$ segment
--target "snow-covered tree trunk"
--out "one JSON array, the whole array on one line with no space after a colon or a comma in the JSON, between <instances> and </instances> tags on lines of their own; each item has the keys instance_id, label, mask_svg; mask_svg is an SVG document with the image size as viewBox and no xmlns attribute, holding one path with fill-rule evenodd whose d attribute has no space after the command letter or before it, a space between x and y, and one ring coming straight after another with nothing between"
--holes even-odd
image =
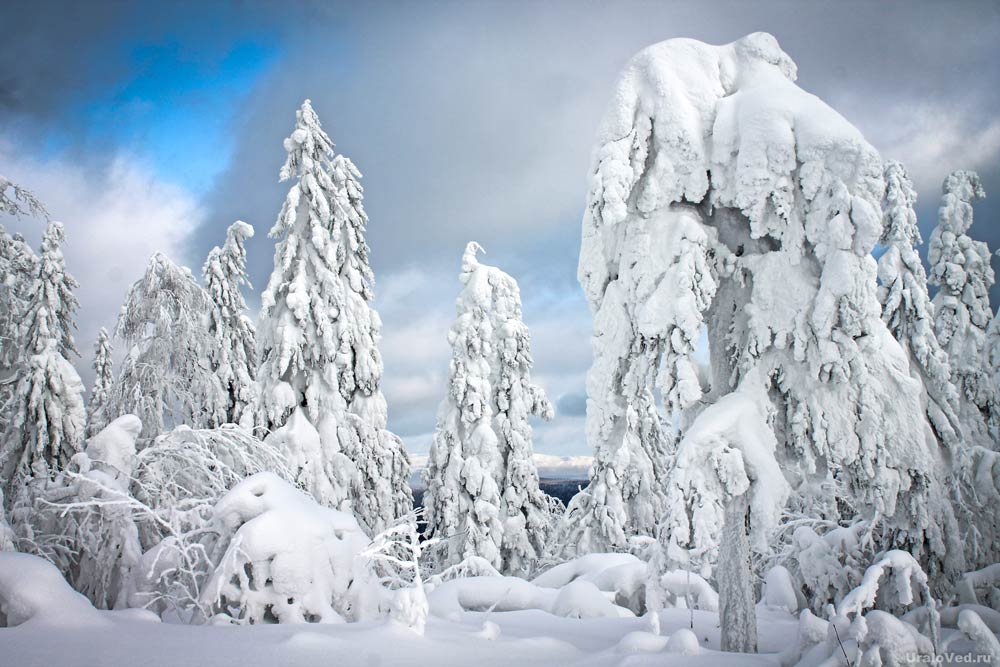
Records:
<instances>
[{"instance_id":1,"label":"snow-covered tree trunk","mask_svg":"<svg viewBox=\"0 0 1000 667\"><path fill-rule=\"evenodd\" d=\"M260 349L258 422L270 432L282 427L292 414L300 410L319 434L325 458L342 453L355 467L350 488L343 488L342 480L321 471L330 469L324 459L307 460L301 474L310 492L323 504L337 508L345 498L364 525L377 532L411 509L412 499L408 484L409 462L400 439L387 430L387 407L381 391L382 361L378 348L382 322L370 304L373 296L373 281L364 234L367 218L362 203L361 174L350 160L336 153L308 99L297 113L296 128L284 144L288 154L280 180L295 179L270 236L277 239L273 273L263 294L259 331ZM328 479L315 486L322 473Z\"/></svg>"},{"instance_id":2,"label":"snow-covered tree trunk","mask_svg":"<svg viewBox=\"0 0 1000 667\"><path fill-rule=\"evenodd\" d=\"M743 494L729 499L725 506L723 527L719 550L719 563L716 573L718 584L722 650L728 652L757 653L757 636L755 599L750 557L749 523L750 519L748 496Z\"/></svg>"},{"instance_id":3,"label":"snow-covered tree trunk","mask_svg":"<svg viewBox=\"0 0 1000 667\"><path fill-rule=\"evenodd\" d=\"M209 334L215 338L212 362L216 375L226 396L226 403L220 423L241 423L249 428L255 425L252 412L257 364L255 331L253 323L246 314L247 305L240 289L245 285L252 288L247 277L245 240L254 234L253 226L237 220L228 228L225 245L211 249L203 268L203 284L213 305L209 313Z\"/></svg>"},{"instance_id":4,"label":"snow-covered tree trunk","mask_svg":"<svg viewBox=\"0 0 1000 667\"><path fill-rule=\"evenodd\" d=\"M95 344L95 354L93 364L95 376L88 402L88 413L86 434L88 438L101 431L108 423L107 407L114 382L113 371L112 347L107 330L103 326L99 332L98 338Z\"/></svg>"}]
</instances>

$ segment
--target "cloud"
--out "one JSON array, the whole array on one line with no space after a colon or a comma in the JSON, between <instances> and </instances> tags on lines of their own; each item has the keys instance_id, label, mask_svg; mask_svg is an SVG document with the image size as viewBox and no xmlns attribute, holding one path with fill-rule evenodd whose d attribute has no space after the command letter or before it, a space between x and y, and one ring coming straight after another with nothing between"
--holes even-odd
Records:
<instances>
[{"instance_id":1,"label":"cloud","mask_svg":"<svg viewBox=\"0 0 1000 667\"><path fill-rule=\"evenodd\" d=\"M8 142L0 142L0 172L12 180L32 190L46 205L53 219L66 225L65 257L68 270L80 282L77 346L83 356L77 366L89 379L92 343L102 325L112 330L129 285L140 277L150 256L158 250L177 257L186 236L202 221L204 213L196 201L183 189L160 181L148 168L129 155L120 155L98 168L60 157L44 160L28 157ZM0 220L9 230L22 232L36 249L45 226L40 220ZM201 266L192 267L198 276Z\"/></svg>"}]
</instances>

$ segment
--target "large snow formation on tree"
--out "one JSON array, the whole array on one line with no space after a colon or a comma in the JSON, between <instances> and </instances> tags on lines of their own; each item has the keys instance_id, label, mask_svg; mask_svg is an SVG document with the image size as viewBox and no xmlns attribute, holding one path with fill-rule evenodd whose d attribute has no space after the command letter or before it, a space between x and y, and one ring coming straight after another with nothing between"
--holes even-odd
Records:
<instances>
[{"instance_id":1,"label":"large snow formation on tree","mask_svg":"<svg viewBox=\"0 0 1000 667\"><path fill-rule=\"evenodd\" d=\"M907 357L882 321L876 291L876 264L870 253L882 231L880 209L884 187L881 158L854 127L822 101L795 86L796 66L770 35L757 32L725 46L711 46L682 38L649 47L632 59L620 79L595 150L578 273L595 318L595 360L588 378L587 435L596 452L591 484L568 514L576 530L567 541L589 549L622 548L624 534L653 532L652 521L663 511L662 480L672 437L651 411L654 392L662 396L673 428L681 431L702 406L729 392L751 370L763 377L775 410L776 456L792 489L791 502L816 515L839 516L838 499L850 498L856 509L886 521L918 554L943 553L946 534L953 535L954 522L936 478L940 449L921 407L921 383L910 376ZM711 360L710 387L700 386L691 356L701 329L707 329Z\"/></svg>"},{"instance_id":2,"label":"large snow formation on tree","mask_svg":"<svg viewBox=\"0 0 1000 667\"><path fill-rule=\"evenodd\" d=\"M336 507L347 496L356 515L375 532L412 509L408 484L409 464L401 440L387 429L387 407L380 388L383 366L378 346L382 322L370 303L373 297L373 280L364 233L367 219L362 203L361 173L346 156L335 154L332 145L308 99L297 113L296 129L283 143L289 155L281 171L281 180L295 179L270 235L279 240L275 252L273 273L263 294L260 325L259 420L270 432L280 428L299 408L320 436L324 452L340 452L352 461L357 470L357 484L345 490L335 478L313 485L329 466L319 457L299 460L302 480L321 503Z\"/></svg>"},{"instance_id":3,"label":"large snow formation on tree","mask_svg":"<svg viewBox=\"0 0 1000 667\"><path fill-rule=\"evenodd\" d=\"M424 499L429 536L442 539L442 565L452 565L476 556L507 572L521 574L531 570L544 555L552 523L553 502L539 487L539 477L532 459L532 433L528 420L529 414L549 419L554 412L542 388L531 382L530 371L532 364L529 332L521 317L520 291L515 280L500 269L480 263L475 255L483 249L472 241L463 255L460 279L464 287L456 303L457 316L448 337L452 347L448 397L442 402L426 475L427 489Z\"/></svg>"}]
</instances>

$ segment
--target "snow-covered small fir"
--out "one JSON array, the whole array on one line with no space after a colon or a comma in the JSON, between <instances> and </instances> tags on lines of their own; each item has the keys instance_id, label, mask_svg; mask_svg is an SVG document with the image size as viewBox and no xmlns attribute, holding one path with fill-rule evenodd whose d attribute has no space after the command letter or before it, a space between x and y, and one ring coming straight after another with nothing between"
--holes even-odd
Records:
<instances>
[{"instance_id":1,"label":"snow-covered small fir","mask_svg":"<svg viewBox=\"0 0 1000 667\"><path fill-rule=\"evenodd\" d=\"M982 362L986 346L986 333L993 315L989 300L989 290L996 278L990 264L991 256L987 243L975 240L968 235L973 222L973 202L985 196L978 174L970 171L956 171L945 178L937 226L932 233L929 245L930 283L940 288L934 298L935 329L939 342L948 354L953 380L962 397L961 414L966 437L976 444L985 444L987 422L999 419L991 413L991 403L996 390Z\"/></svg>"},{"instance_id":2,"label":"snow-covered small fir","mask_svg":"<svg viewBox=\"0 0 1000 667\"><path fill-rule=\"evenodd\" d=\"M519 289L515 280L499 269L480 263L476 256L482 247L469 242L462 259L461 281L464 286L456 304L457 316L448 336L452 347L448 395L439 408L438 423L425 476L427 488L424 498L429 537L441 539L441 566L453 566L469 558L480 557L502 571L518 574L530 572L546 554L553 521L553 500L540 490L538 474L532 458L532 430L527 418L533 415L550 420L554 412L542 389L531 382L530 334L522 319Z\"/></svg>"},{"instance_id":3,"label":"snow-covered small fir","mask_svg":"<svg viewBox=\"0 0 1000 667\"><path fill-rule=\"evenodd\" d=\"M241 290L244 285L250 287L246 271L246 254L245 241L254 235L253 226L238 220L228 228L224 245L211 249L203 268L203 285L214 307L209 310L208 333L216 339L211 349L214 371L226 396L226 403L223 414L214 416L222 423L243 423L249 427L254 425L252 413L257 363L255 329L252 321L246 314L247 306Z\"/></svg>"},{"instance_id":4,"label":"snow-covered small fir","mask_svg":"<svg viewBox=\"0 0 1000 667\"><path fill-rule=\"evenodd\" d=\"M94 379L87 403L87 436L92 436L101 431L108 423L107 407L111 396L114 382L112 354L113 350L109 335L105 328L101 327L95 344L93 361Z\"/></svg>"}]
</instances>

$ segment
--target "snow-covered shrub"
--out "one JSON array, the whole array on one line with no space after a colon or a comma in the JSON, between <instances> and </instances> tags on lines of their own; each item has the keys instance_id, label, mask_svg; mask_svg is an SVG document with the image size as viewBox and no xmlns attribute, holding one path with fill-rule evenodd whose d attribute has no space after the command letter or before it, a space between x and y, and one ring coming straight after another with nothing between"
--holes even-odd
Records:
<instances>
[{"instance_id":1,"label":"snow-covered shrub","mask_svg":"<svg viewBox=\"0 0 1000 667\"><path fill-rule=\"evenodd\" d=\"M267 471L290 483L293 477L280 449L259 440L241 427L225 425L217 429L191 429L183 425L159 437L137 454L131 492L144 510L139 517L140 536L145 550L139 565L133 572L135 576L130 604L153 609L162 615L170 615L189 621L205 620L212 611L203 601L201 592L216 564L211 558L218 536L213 520L213 508L224 495L247 477Z\"/></svg>"},{"instance_id":2,"label":"snow-covered shrub","mask_svg":"<svg viewBox=\"0 0 1000 667\"><path fill-rule=\"evenodd\" d=\"M979 654L988 658L992 664L1000 660L1000 643L994 631L987 627L977 613L971 610L964 610L959 614L958 626L964 636L971 640Z\"/></svg>"},{"instance_id":3,"label":"snow-covered shrub","mask_svg":"<svg viewBox=\"0 0 1000 667\"><path fill-rule=\"evenodd\" d=\"M16 509L23 526L24 548L51 560L75 589L89 598L93 605L104 610L128 607L133 573L142 553L136 514L141 505L130 496L129 487L135 464L135 440L141 429L140 420L130 414L114 421L88 441L86 449L73 456L66 468L51 480L44 477L36 478L26 488L20 500L25 505Z\"/></svg>"},{"instance_id":4,"label":"snow-covered shrub","mask_svg":"<svg viewBox=\"0 0 1000 667\"><path fill-rule=\"evenodd\" d=\"M786 543L775 557L774 562L783 566L789 571L798 590L814 613L821 615L828 605L835 604L860 583L866 562L874 555L866 537L871 526L868 521L856 521L848 526L830 526L823 530L816 521L809 524L794 522L787 523L785 530L791 534Z\"/></svg>"},{"instance_id":5,"label":"snow-covered shrub","mask_svg":"<svg viewBox=\"0 0 1000 667\"><path fill-rule=\"evenodd\" d=\"M258 332L259 352L257 421L269 432L279 429L299 410L320 436L320 456L299 459L296 478L324 505L339 508L345 498L361 522L376 532L412 510L408 459L400 439L387 430L387 408L381 389L383 362L377 345L381 336L381 319L371 305L374 282L365 235L367 222L359 171L347 157L335 154L332 145L308 99L296 113L296 128L283 144L288 156L281 170L281 181L294 179L270 236L278 240L274 258L274 269L262 297ZM334 472L341 466L327 457L335 453L348 457L358 474L346 489L344 477Z\"/></svg>"},{"instance_id":6,"label":"snow-covered shrub","mask_svg":"<svg viewBox=\"0 0 1000 667\"><path fill-rule=\"evenodd\" d=\"M150 445L139 452L136 458L134 480L132 486L136 497L155 509L182 508L186 501L208 499L213 503L244 479L260 472L268 471L290 482L293 476L280 449L260 440L241 427L230 424L214 429L197 429L181 426L156 438Z\"/></svg>"},{"instance_id":7,"label":"snow-covered shrub","mask_svg":"<svg viewBox=\"0 0 1000 667\"><path fill-rule=\"evenodd\" d=\"M161 436L137 454L135 443L142 427L138 417L126 415L115 420L88 441L85 451L74 456L69 465L52 479L40 474L25 487L14 510L18 546L54 561L74 587L88 596L98 608L144 607L186 622L205 620L209 610L201 601L201 589L215 567L210 555L218 537L211 520L213 505L232 487L249 475L272 468L285 479L291 478L279 452L234 425L209 431L181 427Z\"/></svg>"},{"instance_id":8,"label":"snow-covered shrub","mask_svg":"<svg viewBox=\"0 0 1000 667\"><path fill-rule=\"evenodd\" d=\"M419 512L412 512L374 537L371 546L363 553L381 586L385 588L389 597L388 608L390 617L408 627L418 634L423 635L429 608L420 563L422 552L433 544L433 540L422 541L418 525Z\"/></svg>"},{"instance_id":9,"label":"snow-covered shrub","mask_svg":"<svg viewBox=\"0 0 1000 667\"><path fill-rule=\"evenodd\" d=\"M1000 563L995 563L979 570L964 574L955 588L960 604L980 604L978 591L982 590L985 595L988 606L1000 611Z\"/></svg>"},{"instance_id":10,"label":"snow-covered shrub","mask_svg":"<svg viewBox=\"0 0 1000 667\"><path fill-rule=\"evenodd\" d=\"M936 602L931 593L926 575L911 554L895 549L884 554L866 570L859 585L853 589L837 604L835 613L826 626L826 636L812 647L805 646L801 636L804 618L814 625L825 625L805 610L800 620L800 641L801 659L796 663L802 667L817 665L910 665L914 660L929 661L939 651L940 621ZM873 609L877 605L898 610L911 606L917 602L922 603L925 613L919 615L919 627L879 609ZM823 636L821 632L810 632L817 639Z\"/></svg>"},{"instance_id":11,"label":"snow-covered shrub","mask_svg":"<svg viewBox=\"0 0 1000 667\"><path fill-rule=\"evenodd\" d=\"M380 589L363 556L371 541L351 514L324 507L274 474L264 472L255 475L238 484L217 503L214 510L214 523L220 537L212 560L218 565L202 593L204 601L215 609L219 619L242 623L283 623L356 621L371 617L379 611Z\"/></svg>"}]
</instances>

